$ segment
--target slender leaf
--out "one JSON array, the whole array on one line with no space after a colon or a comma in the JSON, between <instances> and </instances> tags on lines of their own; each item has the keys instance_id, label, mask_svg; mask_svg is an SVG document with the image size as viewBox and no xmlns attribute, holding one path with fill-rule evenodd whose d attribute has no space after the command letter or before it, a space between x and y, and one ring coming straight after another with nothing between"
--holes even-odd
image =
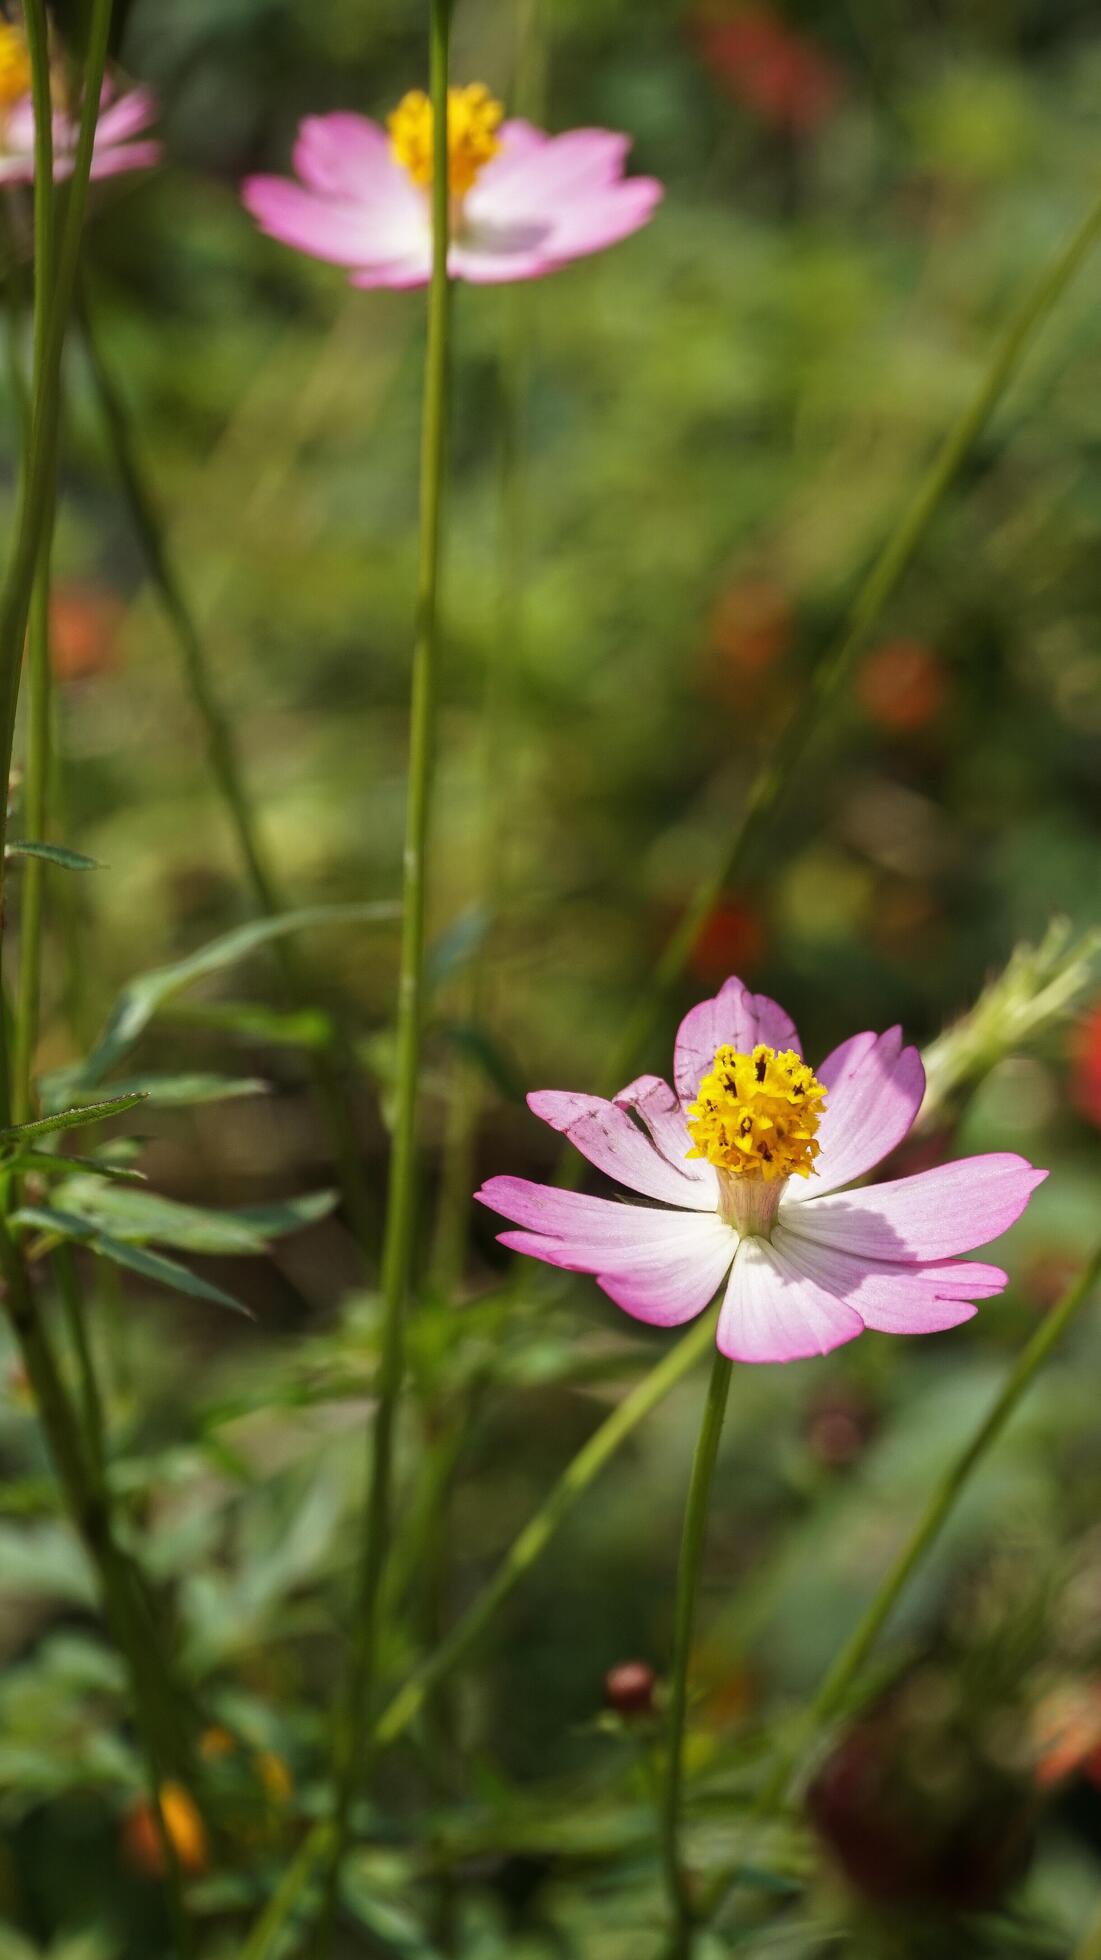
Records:
<instances>
[{"instance_id":1,"label":"slender leaf","mask_svg":"<svg viewBox=\"0 0 1101 1960\"><path fill-rule=\"evenodd\" d=\"M130 1185L143 1185L146 1181L145 1174L124 1164L113 1162L109 1158L87 1157L26 1148L3 1160L3 1167L6 1173L24 1174L28 1172L53 1175L63 1172L78 1172Z\"/></svg>"},{"instance_id":2,"label":"slender leaf","mask_svg":"<svg viewBox=\"0 0 1101 1960\"><path fill-rule=\"evenodd\" d=\"M250 1310L223 1290L198 1276L188 1268L162 1254L150 1251L148 1247L127 1242L97 1228L92 1221L71 1213L43 1206L25 1206L12 1215L12 1223L44 1233L52 1239L70 1240L85 1245L90 1251L146 1278L192 1297L217 1304L252 1317Z\"/></svg>"},{"instance_id":3,"label":"slender leaf","mask_svg":"<svg viewBox=\"0 0 1101 1960\"><path fill-rule=\"evenodd\" d=\"M221 1211L184 1203L144 1190L105 1185L99 1179L85 1176L69 1180L56 1195L59 1207L94 1230L105 1231L126 1244L160 1243L184 1251L232 1256L262 1255L271 1239L299 1229L332 1211L336 1200L333 1192L321 1192L240 1211Z\"/></svg>"},{"instance_id":4,"label":"slender leaf","mask_svg":"<svg viewBox=\"0 0 1101 1960\"><path fill-rule=\"evenodd\" d=\"M270 1084L258 1077L230 1077L204 1071L161 1075L153 1074L131 1077L111 1085L122 1093L142 1094L154 1108L189 1107L259 1096L270 1092Z\"/></svg>"},{"instance_id":5,"label":"slender leaf","mask_svg":"<svg viewBox=\"0 0 1101 1960\"><path fill-rule=\"evenodd\" d=\"M144 1090L131 1091L95 1102L59 1110L49 1115L23 1124L0 1128L0 1146L13 1142L18 1143L84 1126L128 1111L147 1099Z\"/></svg>"},{"instance_id":6,"label":"slender leaf","mask_svg":"<svg viewBox=\"0 0 1101 1960\"><path fill-rule=\"evenodd\" d=\"M123 990L96 1045L82 1064L53 1078L54 1091L62 1094L96 1086L133 1046L157 1011L194 982L232 965L270 941L295 932L320 930L342 923L390 923L400 915L400 906L391 901L314 906L276 917L251 921L211 942L181 960L136 977Z\"/></svg>"},{"instance_id":7,"label":"slender leaf","mask_svg":"<svg viewBox=\"0 0 1101 1960\"><path fill-rule=\"evenodd\" d=\"M5 857L32 857L44 860L65 869L80 871L103 869L101 862L85 854L65 846L40 842L22 840L9 842L5 848Z\"/></svg>"}]
</instances>

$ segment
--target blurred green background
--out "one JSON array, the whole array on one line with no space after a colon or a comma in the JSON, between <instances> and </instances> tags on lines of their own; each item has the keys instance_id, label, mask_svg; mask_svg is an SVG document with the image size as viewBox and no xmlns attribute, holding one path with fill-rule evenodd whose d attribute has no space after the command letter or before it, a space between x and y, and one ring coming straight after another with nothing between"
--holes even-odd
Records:
<instances>
[{"instance_id":1,"label":"blurred green background","mask_svg":"<svg viewBox=\"0 0 1101 1960\"><path fill-rule=\"evenodd\" d=\"M652 226L622 246L523 290L458 289L433 921L434 988L424 1098L427 1244L450 1086L485 1096L477 1170L546 1173L554 1143L522 1106L525 1087L592 1087L681 910L732 826L746 785L938 441L977 383L1002 321L1094 196L1101 162L1101 27L1077 0L825 0L817 7L556 0L526 11L467 0L456 13L452 66L557 130L592 122L632 132L633 164L667 186ZM137 0L120 11L119 59L161 95L165 167L96 192L87 264L104 350L123 389L285 886L299 902L393 897L398 889L414 563L423 295L364 293L256 234L236 195L248 170L286 169L298 117L338 106L380 116L424 76L425 11L410 0ZM739 883L717 905L647 1061L667 1073L676 1014L733 970L788 1004L814 1057L857 1028L899 1022L926 1043L1056 911L1083 929L1098 921L1101 755L1101 260L1070 290L984 436ZM714 1954L1070 1954L1101 1893L1101 1445L1096 1416L1101 1334L1087 1323L1041 1384L899 1616L882 1698L815 1800L817 1835L792 1826L775 1854L791 1890L750 1892ZM254 1328L128 1284L95 1327L109 1381L118 1481L176 1617L180 1653L254 1784L236 1844L196 1859L211 1954L230 1955L319 1799L334 1671L348 1617L375 1309L338 1215L251 1261L198 1263L253 1305ZM447 1706L443 1783L426 1783L416 1744L395 1754L350 1879L347 1953L643 1959L662 1950L647 1791L650 1728L601 1711L607 1668L668 1657L673 1559L700 1389L693 1380L632 1443L515 1599ZM913 1344L873 1336L827 1360L737 1376L714 1516L695 1707L699 1858L733 1857L764 1722L814 1685L916 1514L924 1491L1097 1231L1101 1021L1083 1018L997 1068L967 1105L952 1148L1018 1148L1055 1172L1004 1249L1012 1289L966 1330ZM247 918L249 903L172 645L147 587L78 341L71 356L54 627L67 841L107 865L53 896L41 1065L72 1061L125 981ZM131 1837L138 1773L80 1557L56 1517L23 1385L10 1365L0 1408L0 1786L2 1959L135 1960L163 1951L159 1897ZM662 1350L585 1281L543 1283L519 1310L482 1297L505 1266L481 1217L459 1302L425 1296L411 1348L428 1417L470 1417L452 1488L446 1599L429 1599L416 1527L425 1451L418 1417L405 1430L400 1501L411 1521L405 1606L385 1657L396 1683L433 1621L453 1617L618 1389ZM242 1009L280 1001L271 969L258 957L153 1026L142 1064L262 1078L268 1093L142 1117L155 1187L202 1204L250 1204L332 1182L302 1055ZM309 945L322 1000L340 1009L365 1065L356 1103L374 1204L384 1190L397 931L340 926ZM484 933L482 710L487 671L497 669L493 778L504 815L485 1022L464 1019L463 960ZM900 1797L890 1842L934 1847L899 1875L873 1835L879 1776ZM501 478L508 390L521 393L520 460ZM981 1880L965 1899L943 1873L946 1836ZM292 1790L255 1783L263 1751L289 1766ZM15 405L4 395L6 500L14 479ZM433 1871L455 1874L442 1932Z\"/></svg>"}]
</instances>

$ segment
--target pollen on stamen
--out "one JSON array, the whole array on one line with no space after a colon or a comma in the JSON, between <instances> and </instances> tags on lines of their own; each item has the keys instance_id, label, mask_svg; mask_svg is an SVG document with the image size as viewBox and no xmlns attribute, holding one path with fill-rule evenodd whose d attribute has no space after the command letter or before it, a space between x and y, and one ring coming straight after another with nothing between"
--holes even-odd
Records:
<instances>
[{"instance_id":1,"label":"pollen on stamen","mask_svg":"<svg viewBox=\"0 0 1101 1960\"><path fill-rule=\"evenodd\" d=\"M460 199L469 192L483 168L501 148L497 132L504 115L503 107L481 82L448 90L448 172L451 197ZM431 184L433 165L433 112L430 98L421 90L409 91L387 119L393 156L419 186L426 188Z\"/></svg>"},{"instance_id":2,"label":"pollen on stamen","mask_svg":"<svg viewBox=\"0 0 1101 1960\"><path fill-rule=\"evenodd\" d=\"M27 94L31 86L31 73L29 55L25 38L21 31L13 25L1 25L0 30L0 107L7 107Z\"/></svg>"},{"instance_id":3,"label":"pollen on stamen","mask_svg":"<svg viewBox=\"0 0 1101 1960\"><path fill-rule=\"evenodd\" d=\"M696 1100L686 1111L693 1146L687 1156L706 1159L725 1173L771 1181L793 1175L808 1177L820 1148L815 1138L827 1092L795 1051L776 1051L761 1043L750 1054L725 1045L717 1050L710 1070L701 1080Z\"/></svg>"}]
</instances>

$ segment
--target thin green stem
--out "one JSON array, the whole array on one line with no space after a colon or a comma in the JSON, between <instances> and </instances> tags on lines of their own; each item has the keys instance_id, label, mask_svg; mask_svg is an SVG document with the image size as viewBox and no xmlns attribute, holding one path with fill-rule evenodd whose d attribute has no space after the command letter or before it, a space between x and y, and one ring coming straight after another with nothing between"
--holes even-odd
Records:
<instances>
[{"instance_id":1,"label":"thin green stem","mask_svg":"<svg viewBox=\"0 0 1101 1960\"><path fill-rule=\"evenodd\" d=\"M170 556L163 525L140 458L126 401L103 355L85 288L78 296L79 321L86 355L116 473L151 583L178 648L191 701L205 734L210 770L229 819L255 905L267 917L280 916L288 907L273 869L251 801L233 727L218 695L211 661L198 620ZM309 1058L318 1099L328 1122L349 1223L364 1251L370 1248L374 1232L374 1215L362 1161L362 1153L346 1085L356 1068L351 1046L337 1035L332 1050L311 1050ZM288 996L298 1008L309 1005L313 991L306 962L290 939L276 939L271 946Z\"/></svg>"},{"instance_id":2,"label":"thin green stem","mask_svg":"<svg viewBox=\"0 0 1101 1960\"><path fill-rule=\"evenodd\" d=\"M1101 200L1099 196L1081 223L1022 300L999 342L974 394L955 423L858 590L840 635L822 652L787 728L755 774L738 818L714 866L701 881L663 951L650 984L612 1052L607 1071L607 1088L616 1089L633 1071L692 952L701 929L729 881L739 874L761 827L783 795L813 738L822 731L861 646L920 549L940 508L1020 366L1023 355L1101 236Z\"/></svg>"},{"instance_id":3,"label":"thin green stem","mask_svg":"<svg viewBox=\"0 0 1101 1960\"><path fill-rule=\"evenodd\" d=\"M52 503L59 406L61 356L76 277L94 138L105 68L112 9L111 0L92 0L77 138L53 280L48 293L36 286L35 365L32 393L31 437L21 474L12 554L0 594L0 784L9 777L21 664L33 584ZM46 20L42 0L29 0L25 12L32 69L32 87L36 104L36 242L46 223L38 214L53 197L48 57L44 68L40 55L46 46ZM2 918L3 845L6 835L6 798L0 797L0 914Z\"/></svg>"},{"instance_id":4,"label":"thin green stem","mask_svg":"<svg viewBox=\"0 0 1101 1960\"><path fill-rule=\"evenodd\" d=\"M77 1365L80 1403L86 1452L98 1479L106 1477L106 1443L102 1401L84 1305L79 1286L74 1253L71 1244L61 1243L53 1255L53 1268L58 1278L64 1320Z\"/></svg>"},{"instance_id":5,"label":"thin green stem","mask_svg":"<svg viewBox=\"0 0 1101 1960\"><path fill-rule=\"evenodd\" d=\"M683 1789L683 1749L687 1707L687 1682L711 1489L731 1380L732 1363L716 1348L693 1464L684 1521L678 1570L667 1736L667 1761L660 1817L662 1863L674 1930L670 1951L675 1960L689 1960L694 1944L695 1911L680 1853L680 1829Z\"/></svg>"},{"instance_id":6,"label":"thin green stem","mask_svg":"<svg viewBox=\"0 0 1101 1960\"><path fill-rule=\"evenodd\" d=\"M23 832L27 838L48 842L52 715L49 639L49 612L52 515L42 542L31 603L28 642L28 685L29 705L23 805ZM39 1029L43 920L47 863L40 858L25 858L21 887L18 982L12 1064L12 1105L14 1122L26 1122L34 1112L33 1072Z\"/></svg>"},{"instance_id":7,"label":"thin green stem","mask_svg":"<svg viewBox=\"0 0 1101 1960\"><path fill-rule=\"evenodd\" d=\"M148 1771L150 1801L161 1840L167 1897L180 1955L189 1955L193 1949L184 1905L178 1860L162 1814L160 1794L165 1777L179 1759L179 1715L168 1696L136 1574L114 1539L105 1485L90 1469L81 1444L79 1430L45 1330L39 1307L32 1294L24 1262L4 1219L0 1217L0 1274L3 1280L5 1309L17 1342L69 1515L79 1534L97 1578L107 1618L128 1668L135 1716Z\"/></svg>"},{"instance_id":8,"label":"thin green stem","mask_svg":"<svg viewBox=\"0 0 1101 1960\"><path fill-rule=\"evenodd\" d=\"M1073 1960L1101 1960L1101 1912L1100 1910L1074 1951Z\"/></svg>"},{"instance_id":9,"label":"thin green stem","mask_svg":"<svg viewBox=\"0 0 1101 1960\"><path fill-rule=\"evenodd\" d=\"M899 1553L859 1623L824 1678L788 1749L784 1752L759 1797L754 1814L758 1819L768 1818L785 1799L815 1754L824 1730L843 1707L858 1676L909 1581L934 1544L971 1478L997 1440L1048 1356L1063 1337L1101 1276L1101 1245L1024 1348L985 1418L937 1483L916 1528ZM708 1902L709 1913L717 1910L733 1882L728 1874L720 1879Z\"/></svg>"},{"instance_id":10,"label":"thin green stem","mask_svg":"<svg viewBox=\"0 0 1101 1960\"><path fill-rule=\"evenodd\" d=\"M433 118L432 271L429 289L421 456L419 576L412 672L407 803L403 869L403 910L398 1002L396 1096L383 1255L381 1348L376 1409L371 1435L368 1491L346 1707L337 1745L335 1821L320 1951L330 1948L340 1872L349 1837L353 1800L363 1775L378 1639L380 1594L388 1547L395 1429L404 1371L403 1323L412 1270L417 1191L417 1114L423 1027L426 866L432 791L440 565L449 377L450 280L449 275L448 87L450 0L430 0L430 94Z\"/></svg>"},{"instance_id":11,"label":"thin green stem","mask_svg":"<svg viewBox=\"0 0 1101 1960\"><path fill-rule=\"evenodd\" d=\"M372 1745L377 1750L395 1743L420 1715L428 1697L471 1653L508 1598L541 1557L565 1521L624 1443L700 1361L714 1342L716 1314L711 1311L697 1320L610 1414L577 1453L513 1543L490 1578L436 1650L421 1663L389 1703L372 1729ZM324 1853L321 1837L330 1827L317 1826L304 1847L298 1883L292 1883L290 1875L267 1910L244 1947L245 1960L271 1960L284 1930L297 1909L310 1876Z\"/></svg>"}]
</instances>

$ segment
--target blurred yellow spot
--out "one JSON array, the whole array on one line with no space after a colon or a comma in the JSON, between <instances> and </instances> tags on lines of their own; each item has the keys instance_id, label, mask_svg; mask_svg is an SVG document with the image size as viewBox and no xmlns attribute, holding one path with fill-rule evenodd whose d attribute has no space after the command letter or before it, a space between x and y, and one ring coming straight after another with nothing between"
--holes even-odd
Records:
<instances>
[{"instance_id":1,"label":"blurred yellow spot","mask_svg":"<svg viewBox=\"0 0 1101 1960\"><path fill-rule=\"evenodd\" d=\"M209 1843L202 1817L187 1790L179 1782L167 1781L160 1788L160 1801L165 1827L181 1869L186 1873L197 1874L206 1870L209 1858ZM149 1877L161 1877L164 1872L164 1857L157 1822L150 1803L141 1800L127 1815L123 1833L124 1848L131 1863Z\"/></svg>"},{"instance_id":2,"label":"blurred yellow spot","mask_svg":"<svg viewBox=\"0 0 1101 1960\"><path fill-rule=\"evenodd\" d=\"M826 1092L798 1054L759 1045L749 1054L725 1045L718 1049L710 1071L701 1080L696 1101L687 1109L688 1127L694 1145L687 1156L706 1159L725 1172L771 1180L792 1175L808 1177L820 1148L815 1139Z\"/></svg>"},{"instance_id":3,"label":"blurred yellow spot","mask_svg":"<svg viewBox=\"0 0 1101 1960\"><path fill-rule=\"evenodd\" d=\"M496 133L504 114L502 106L482 83L448 90L448 164L449 186L452 197L461 198L471 189L483 167L499 151L500 143ZM393 156L419 186L428 187L432 181L433 157L433 114L431 101L423 91L409 91L387 119Z\"/></svg>"},{"instance_id":4,"label":"blurred yellow spot","mask_svg":"<svg viewBox=\"0 0 1101 1960\"><path fill-rule=\"evenodd\" d=\"M289 1802L293 1794L293 1777L284 1759L273 1751L264 1750L257 1753L254 1759L256 1772L267 1795L273 1803L282 1806Z\"/></svg>"},{"instance_id":5,"label":"blurred yellow spot","mask_svg":"<svg viewBox=\"0 0 1101 1960\"><path fill-rule=\"evenodd\" d=\"M0 28L0 106L9 106L28 93L31 86L30 62L25 39L19 28L3 24Z\"/></svg>"}]
</instances>

